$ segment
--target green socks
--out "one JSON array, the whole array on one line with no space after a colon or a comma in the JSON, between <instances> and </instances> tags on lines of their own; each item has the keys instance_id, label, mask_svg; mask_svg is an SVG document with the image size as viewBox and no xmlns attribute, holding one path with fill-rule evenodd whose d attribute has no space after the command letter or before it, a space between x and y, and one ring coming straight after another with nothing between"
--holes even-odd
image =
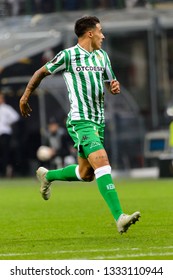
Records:
<instances>
[{"instance_id":1,"label":"green socks","mask_svg":"<svg viewBox=\"0 0 173 280\"><path fill-rule=\"evenodd\" d=\"M121 214L123 213L117 193L111 176L111 167L109 166L105 166L95 170L96 179L98 186L100 192L107 204L115 220L117 221Z\"/></svg>"},{"instance_id":2,"label":"green socks","mask_svg":"<svg viewBox=\"0 0 173 280\"><path fill-rule=\"evenodd\" d=\"M78 169L78 165L77 164L73 164L60 169L55 170L51 170L47 172L46 177L47 180L50 181L58 180L65 181L82 181L82 179L80 177Z\"/></svg>"},{"instance_id":3,"label":"green socks","mask_svg":"<svg viewBox=\"0 0 173 280\"><path fill-rule=\"evenodd\" d=\"M96 180L98 185L99 190L102 196L106 202L115 220L117 221L120 216L123 212L119 201L118 195L115 188L111 175L111 167L108 165L100 168L97 168L95 171ZM47 171L46 178L49 181L59 180L62 181L82 181L79 174L79 167L77 164L73 164L60 169Z\"/></svg>"}]
</instances>

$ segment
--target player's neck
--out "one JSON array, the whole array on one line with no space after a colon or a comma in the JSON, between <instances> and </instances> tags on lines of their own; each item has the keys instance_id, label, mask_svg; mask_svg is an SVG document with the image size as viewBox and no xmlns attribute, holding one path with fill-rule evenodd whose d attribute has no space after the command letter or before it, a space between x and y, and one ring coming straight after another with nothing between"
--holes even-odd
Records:
<instances>
[{"instance_id":1,"label":"player's neck","mask_svg":"<svg viewBox=\"0 0 173 280\"><path fill-rule=\"evenodd\" d=\"M79 38L78 43L83 49L84 49L89 52L93 52L94 50L92 46L90 41L88 40L83 40L85 39L81 40L83 39L80 40Z\"/></svg>"}]
</instances>

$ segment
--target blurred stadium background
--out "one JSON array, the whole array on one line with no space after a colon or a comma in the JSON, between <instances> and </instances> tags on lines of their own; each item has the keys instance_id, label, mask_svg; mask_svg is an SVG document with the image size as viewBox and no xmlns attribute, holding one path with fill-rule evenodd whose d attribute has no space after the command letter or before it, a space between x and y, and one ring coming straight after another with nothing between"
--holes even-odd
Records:
<instances>
[{"instance_id":1,"label":"blurred stadium background","mask_svg":"<svg viewBox=\"0 0 173 280\"><path fill-rule=\"evenodd\" d=\"M19 112L19 100L29 79L33 73L60 50L76 43L76 39L73 30L75 20L84 15L95 15L100 18L106 38L103 48L108 52L116 75L121 84L122 93L114 98L110 95L106 95L106 146L114 170L127 173L133 170L146 170L149 176L173 177L173 168L172 163L173 157L170 143L173 101L173 1L107 0L88 1L72 0L25 0L0 0L0 90L6 94L7 103L11 105ZM11 163L13 176L32 176L39 163L36 157L36 152L39 146L44 143L44 136L48 120L54 115L63 126L69 107L65 85L60 74L45 79L30 100L30 104L33 109L32 116L28 119L21 119L14 127L13 139L11 147Z\"/></svg>"}]
</instances>

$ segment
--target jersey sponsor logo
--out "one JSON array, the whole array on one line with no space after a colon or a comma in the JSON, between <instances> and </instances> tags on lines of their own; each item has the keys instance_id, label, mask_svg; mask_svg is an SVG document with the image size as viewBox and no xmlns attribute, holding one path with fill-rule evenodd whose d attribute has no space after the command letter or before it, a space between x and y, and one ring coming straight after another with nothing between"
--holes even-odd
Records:
<instances>
[{"instance_id":1,"label":"jersey sponsor logo","mask_svg":"<svg viewBox=\"0 0 173 280\"><path fill-rule=\"evenodd\" d=\"M84 71L101 72L105 71L104 70L104 67L96 66L77 66L76 69L77 72Z\"/></svg>"}]
</instances>

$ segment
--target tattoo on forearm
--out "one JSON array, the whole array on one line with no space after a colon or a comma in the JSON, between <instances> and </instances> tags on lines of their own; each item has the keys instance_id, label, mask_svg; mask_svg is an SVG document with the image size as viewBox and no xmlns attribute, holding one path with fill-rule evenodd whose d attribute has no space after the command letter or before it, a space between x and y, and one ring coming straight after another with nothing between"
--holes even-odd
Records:
<instances>
[{"instance_id":1,"label":"tattoo on forearm","mask_svg":"<svg viewBox=\"0 0 173 280\"><path fill-rule=\"evenodd\" d=\"M39 85L41 81L44 77L42 74L36 72L32 78L31 79L28 85L28 87L31 93L32 92L39 86Z\"/></svg>"}]
</instances>

